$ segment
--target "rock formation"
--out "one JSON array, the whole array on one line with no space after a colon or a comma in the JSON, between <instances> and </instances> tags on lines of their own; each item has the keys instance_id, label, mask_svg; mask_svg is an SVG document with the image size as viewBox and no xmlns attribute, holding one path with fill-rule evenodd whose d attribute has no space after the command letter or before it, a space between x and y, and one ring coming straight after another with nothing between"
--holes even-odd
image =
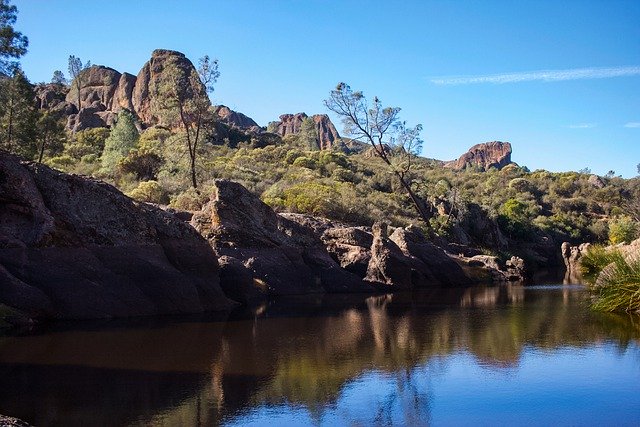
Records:
<instances>
[{"instance_id":1,"label":"rock formation","mask_svg":"<svg viewBox=\"0 0 640 427\"><path fill-rule=\"evenodd\" d=\"M279 215L238 183L225 180L215 180L216 192L211 201L192 217L191 223L211 244L220 255L228 257L226 262L236 270L230 276L236 276L244 274L233 259L238 260L251 274L254 285L258 292L270 295L281 295L332 292L360 292L371 291L371 287L364 283L356 276L341 268L328 254L323 244L310 228ZM253 289L246 298L252 297L257 293ZM236 293L244 293L248 291L238 289ZM235 285L225 283L224 287Z\"/></svg>"},{"instance_id":2,"label":"rock formation","mask_svg":"<svg viewBox=\"0 0 640 427\"><path fill-rule=\"evenodd\" d=\"M0 302L36 319L68 319L105 318L180 313L197 313L212 310L225 310L234 304L225 297L219 285L217 257L205 239L188 225L156 207L135 202L110 185L84 177L64 174L39 164L21 161L15 156L0 151Z\"/></svg>"},{"instance_id":3,"label":"rock formation","mask_svg":"<svg viewBox=\"0 0 640 427\"><path fill-rule=\"evenodd\" d=\"M260 129L259 125L252 119L242 113L232 110L228 107L224 105L219 105L214 107L214 114L217 115L222 122L240 129L249 131L258 132Z\"/></svg>"},{"instance_id":4,"label":"rock formation","mask_svg":"<svg viewBox=\"0 0 640 427\"><path fill-rule=\"evenodd\" d=\"M121 73L111 68L99 65L92 66L81 72L80 77L82 83L78 100L78 89L73 82L65 96L64 107L68 117L67 128L74 132L89 128L111 126L114 122L118 112L125 108L135 113L143 125L147 126L156 124L170 125L166 117L154 110L153 106L156 90L166 77L167 66L175 67L188 76L187 91L192 97L206 97L206 91L199 79L195 68L189 59L179 52L160 49L153 51L151 58L142 68L137 76L126 73ZM60 98L52 94L53 85L49 84L36 94L41 108L59 108L56 103L51 106L52 101Z\"/></svg>"},{"instance_id":5,"label":"rock formation","mask_svg":"<svg viewBox=\"0 0 640 427\"><path fill-rule=\"evenodd\" d=\"M174 51L161 49L153 50L151 59L145 64L137 75L132 94L132 102L135 112L142 122L148 125L159 124L164 125L168 125L167 118L160 115L152 108L157 88L161 87L163 83L167 78L166 72L169 67L171 67L181 71L181 74L187 77L186 81L188 86L184 91L192 97L206 97L206 91L198 76L197 72L191 61L182 53Z\"/></svg>"},{"instance_id":6,"label":"rock formation","mask_svg":"<svg viewBox=\"0 0 640 427\"><path fill-rule=\"evenodd\" d=\"M444 162L444 167L451 168L457 170L462 170L468 167L477 167L485 171L492 167L500 169L511 163L511 158L512 148L509 142L494 141L475 145L458 159L452 161Z\"/></svg>"},{"instance_id":7,"label":"rock formation","mask_svg":"<svg viewBox=\"0 0 640 427\"><path fill-rule=\"evenodd\" d=\"M584 243L573 247L569 242L563 242L561 246L561 253L566 268L565 279L564 278L565 283L577 283L581 281L580 265L579 263L582 256L589 249L590 245L589 243Z\"/></svg>"},{"instance_id":8,"label":"rock formation","mask_svg":"<svg viewBox=\"0 0 640 427\"><path fill-rule=\"evenodd\" d=\"M310 117L315 122L318 139L318 148L322 150L329 149L338 148L342 150L348 150L342 142L337 130L329 118L326 114L317 114ZM294 114L284 114L280 116L280 120L272 125L276 128L276 133L283 137L292 134L296 134L300 132L302 122L309 117L305 112Z\"/></svg>"}]
</instances>

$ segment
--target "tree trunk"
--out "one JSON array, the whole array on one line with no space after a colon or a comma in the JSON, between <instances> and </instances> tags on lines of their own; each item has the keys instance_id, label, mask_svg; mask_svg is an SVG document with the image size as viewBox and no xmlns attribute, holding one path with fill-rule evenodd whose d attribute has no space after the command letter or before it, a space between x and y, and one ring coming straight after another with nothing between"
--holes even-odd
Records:
<instances>
[{"instance_id":1,"label":"tree trunk","mask_svg":"<svg viewBox=\"0 0 640 427\"><path fill-rule=\"evenodd\" d=\"M47 140L46 133L42 141L41 148L39 154L38 162L41 163L42 163L45 148L46 144L46 138Z\"/></svg>"}]
</instances>

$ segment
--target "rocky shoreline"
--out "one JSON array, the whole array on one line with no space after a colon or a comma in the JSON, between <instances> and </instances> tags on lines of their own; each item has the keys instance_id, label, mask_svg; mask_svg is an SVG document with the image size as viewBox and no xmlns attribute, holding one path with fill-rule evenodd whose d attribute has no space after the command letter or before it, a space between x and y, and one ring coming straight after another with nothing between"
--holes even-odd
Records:
<instances>
[{"instance_id":1,"label":"rocky shoreline","mask_svg":"<svg viewBox=\"0 0 640 427\"><path fill-rule=\"evenodd\" d=\"M524 262L515 257L502 266L497 257L483 255L467 256L451 253L429 240L418 227L392 228L377 222L372 228L351 226L312 216L296 214L278 214L238 183L226 180L215 181L215 193L201 211L191 213L177 212L132 200L110 185L87 177L65 174L36 163L23 161L14 155L2 152L0 158L0 302L34 320L109 318L151 315L196 313L229 309L273 296L318 293L370 293L423 288L463 286L482 282L522 280L524 276Z\"/></svg>"}]
</instances>

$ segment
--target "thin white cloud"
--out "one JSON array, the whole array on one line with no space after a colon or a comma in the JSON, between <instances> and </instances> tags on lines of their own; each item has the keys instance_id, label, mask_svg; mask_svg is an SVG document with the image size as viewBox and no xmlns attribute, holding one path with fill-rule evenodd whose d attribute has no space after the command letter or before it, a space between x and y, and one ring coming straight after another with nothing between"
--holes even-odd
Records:
<instances>
[{"instance_id":1,"label":"thin white cloud","mask_svg":"<svg viewBox=\"0 0 640 427\"><path fill-rule=\"evenodd\" d=\"M552 82L585 79L597 79L640 75L640 66L629 66L627 67L595 68L587 68L560 70L546 70L501 74L469 76L450 76L431 78L431 83L438 85L458 85L488 83L495 84L513 83L535 81Z\"/></svg>"},{"instance_id":2,"label":"thin white cloud","mask_svg":"<svg viewBox=\"0 0 640 427\"><path fill-rule=\"evenodd\" d=\"M575 129L583 129L594 128L598 125L595 123L582 123L580 124L576 124L567 126L568 128Z\"/></svg>"},{"instance_id":3,"label":"thin white cloud","mask_svg":"<svg viewBox=\"0 0 640 427\"><path fill-rule=\"evenodd\" d=\"M640 128L640 122L629 122L624 125L625 128Z\"/></svg>"}]
</instances>

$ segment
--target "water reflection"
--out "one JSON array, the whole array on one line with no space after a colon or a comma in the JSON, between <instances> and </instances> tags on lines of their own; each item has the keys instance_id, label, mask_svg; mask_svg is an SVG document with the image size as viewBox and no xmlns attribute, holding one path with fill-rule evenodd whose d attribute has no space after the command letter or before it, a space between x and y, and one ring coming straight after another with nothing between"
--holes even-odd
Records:
<instances>
[{"instance_id":1,"label":"water reflection","mask_svg":"<svg viewBox=\"0 0 640 427\"><path fill-rule=\"evenodd\" d=\"M639 367L640 318L590 312L585 307L585 293L580 287L532 288L505 286L362 297L354 296L279 299L256 309L235 313L225 321L193 319L96 324L77 329L77 325L58 326L28 334L0 337L0 413L16 416L38 425L206 425L263 422L266 416L271 422L329 424L359 422L366 424L420 424L443 419L433 419L444 403L439 394L446 393L460 371L470 384L491 372L518 377L504 380L515 386L525 385L525 378L512 372L526 371L538 353L565 355L595 355L604 345L608 357L632 357ZM640 380L640 368L624 374ZM633 415L640 415L640 405L632 407Z\"/></svg>"}]
</instances>

